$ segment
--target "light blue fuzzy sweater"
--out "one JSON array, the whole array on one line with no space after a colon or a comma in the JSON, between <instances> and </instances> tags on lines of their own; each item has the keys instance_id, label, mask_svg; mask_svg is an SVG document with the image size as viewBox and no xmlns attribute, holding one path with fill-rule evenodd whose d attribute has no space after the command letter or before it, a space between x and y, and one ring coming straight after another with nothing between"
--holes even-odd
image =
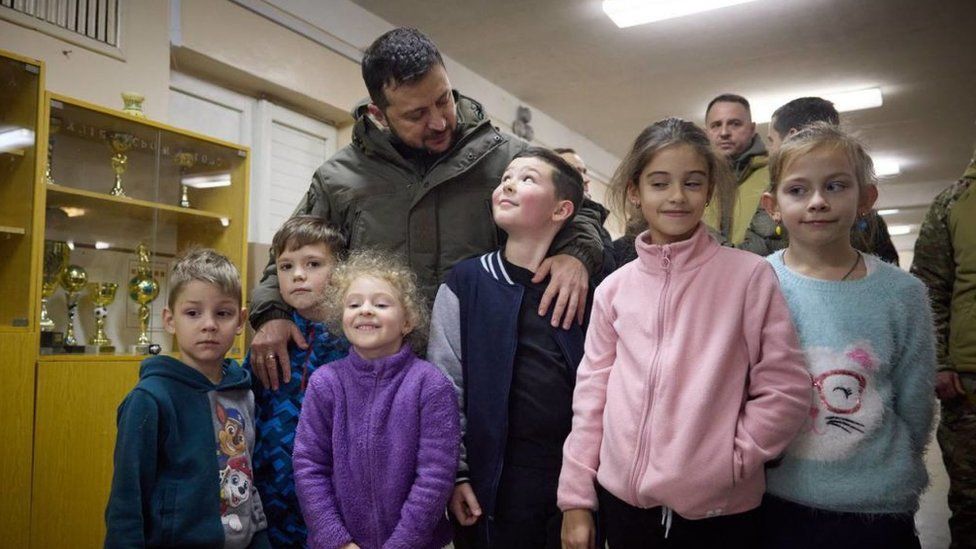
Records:
<instances>
[{"instance_id":1,"label":"light blue fuzzy sweater","mask_svg":"<svg viewBox=\"0 0 976 549\"><path fill-rule=\"evenodd\" d=\"M780 464L767 470L767 492L778 497L811 507L843 512L878 513L912 513L917 509L919 496L929 482L923 460L934 411L935 350L929 301L923 284L902 270L871 258L873 271L863 279L852 281L823 281L802 276L784 266L782 251L768 257L777 273L801 341L813 381L813 405L810 418Z\"/></svg>"}]
</instances>

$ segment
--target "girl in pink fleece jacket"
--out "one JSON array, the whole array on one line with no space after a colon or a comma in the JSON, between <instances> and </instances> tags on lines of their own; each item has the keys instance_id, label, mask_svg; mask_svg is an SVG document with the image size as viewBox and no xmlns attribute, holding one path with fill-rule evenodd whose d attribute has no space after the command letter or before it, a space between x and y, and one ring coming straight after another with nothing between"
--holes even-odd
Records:
<instances>
[{"instance_id":1,"label":"girl in pink fleece jacket","mask_svg":"<svg viewBox=\"0 0 976 549\"><path fill-rule=\"evenodd\" d=\"M565 444L557 501L564 514L562 536L565 548L594 548L593 511L599 508L599 521L611 547L755 547L758 538L757 510L764 491L764 464L780 455L802 425L810 406L810 382L788 309L771 266L760 256L720 246L700 219L712 199L725 219L729 217L736 187L725 162L712 151L705 132L690 122L672 118L650 125L638 137L611 183L619 211L645 219L648 228L636 238L637 259L623 266L598 286L575 390L573 428Z\"/></svg>"}]
</instances>

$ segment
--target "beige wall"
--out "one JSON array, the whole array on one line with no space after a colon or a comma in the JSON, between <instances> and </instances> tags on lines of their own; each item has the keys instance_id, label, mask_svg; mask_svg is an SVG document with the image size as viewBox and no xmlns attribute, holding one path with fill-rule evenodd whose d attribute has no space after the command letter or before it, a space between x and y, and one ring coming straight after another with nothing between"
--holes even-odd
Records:
<instances>
[{"instance_id":1,"label":"beige wall","mask_svg":"<svg viewBox=\"0 0 976 549\"><path fill-rule=\"evenodd\" d=\"M157 0L129 2L122 17L122 61L37 31L0 19L0 48L42 60L47 64L47 86L50 90L111 108L121 108L121 91L138 91L146 96L144 109L148 117L166 122L171 61L174 68L255 96L267 96L279 103L341 127L353 121L348 110L366 94L358 64L237 5L226 0L196 0L179 2L181 10L176 36L177 44L170 45L170 2Z\"/></svg>"},{"instance_id":2,"label":"beige wall","mask_svg":"<svg viewBox=\"0 0 976 549\"><path fill-rule=\"evenodd\" d=\"M181 42L174 51L175 62L180 70L226 80L234 86L257 95L267 94L303 111L341 126L353 120L349 112L356 103L367 95L361 76L359 64L289 30L226 0L194 0L181 2L182 10L180 24Z\"/></svg>"},{"instance_id":3,"label":"beige wall","mask_svg":"<svg viewBox=\"0 0 976 549\"><path fill-rule=\"evenodd\" d=\"M168 30L169 3L161 1L126 2L121 31L123 61L0 19L0 48L44 61L47 69L46 82L49 90L113 108L122 109L121 91L138 91L146 96L144 110L149 117L159 119L166 115L168 103L169 66Z\"/></svg>"}]
</instances>

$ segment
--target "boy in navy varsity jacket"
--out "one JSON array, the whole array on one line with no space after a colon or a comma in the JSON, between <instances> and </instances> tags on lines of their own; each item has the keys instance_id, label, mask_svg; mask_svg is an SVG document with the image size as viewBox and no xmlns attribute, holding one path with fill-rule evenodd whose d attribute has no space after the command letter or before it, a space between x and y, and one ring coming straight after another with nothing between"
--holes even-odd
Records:
<instances>
[{"instance_id":1,"label":"boy in navy varsity jacket","mask_svg":"<svg viewBox=\"0 0 976 549\"><path fill-rule=\"evenodd\" d=\"M583 185L579 173L555 153L535 146L515 156L492 195L493 220L509 236L503 249L461 262L454 267L438 290L434 305L427 358L446 372L457 388L462 415L463 443L456 487L449 508L461 527L455 536L477 547L560 547L561 514L556 505L556 491L562 456L562 445L571 428L573 391L577 366L583 355L584 331L578 324L563 330L551 315L540 316L537 312L547 281L532 282L556 234L572 218L583 198Z\"/></svg>"}]
</instances>

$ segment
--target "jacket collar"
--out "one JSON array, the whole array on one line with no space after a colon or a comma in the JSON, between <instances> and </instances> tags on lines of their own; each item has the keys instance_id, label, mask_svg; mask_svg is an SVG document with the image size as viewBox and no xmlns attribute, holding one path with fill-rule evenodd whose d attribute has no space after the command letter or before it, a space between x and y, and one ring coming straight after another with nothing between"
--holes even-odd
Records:
<instances>
[{"instance_id":1,"label":"jacket collar","mask_svg":"<svg viewBox=\"0 0 976 549\"><path fill-rule=\"evenodd\" d=\"M480 262L483 269L496 280L502 283L512 286L516 285L507 271L502 260L501 254L501 250L496 251L480 256Z\"/></svg>"},{"instance_id":2,"label":"jacket collar","mask_svg":"<svg viewBox=\"0 0 976 549\"><path fill-rule=\"evenodd\" d=\"M408 343L404 342L398 352L392 355L376 359L366 359L359 355L354 347L350 347L348 357L349 361L354 369L359 373L365 376L381 379L386 379L392 377L405 368L410 362L414 355L412 348Z\"/></svg>"},{"instance_id":3,"label":"jacket collar","mask_svg":"<svg viewBox=\"0 0 976 549\"><path fill-rule=\"evenodd\" d=\"M692 236L686 240L670 244L660 245L651 244L649 231L644 231L636 237L635 244L640 268L651 274L664 274L668 272L685 271L699 267L714 255L721 248L701 221Z\"/></svg>"},{"instance_id":4,"label":"jacket collar","mask_svg":"<svg viewBox=\"0 0 976 549\"><path fill-rule=\"evenodd\" d=\"M732 160L731 166L740 184L752 173L768 164L768 153L763 142L758 133L753 136L751 146L738 157Z\"/></svg>"},{"instance_id":5,"label":"jacket collar","mask_svg":"<svg viewBox=\"0 0 976 549\"><path fill-rule=\"evenodd\" d=\"M410 167L410 163L399 153L390 141L391 134L372 120L368 114L369 100L363 100L358 103L352 113L356 120L352 140L354 146L359 147L365 154L374 154L396 163ZM455 145L443 155L449 155L451 150L459 145L460 141L477 127L489 123L485 115L483 106L478 102L453 90L456 104L457 120L457 135Z\"/></svg>"}]
</instances>

